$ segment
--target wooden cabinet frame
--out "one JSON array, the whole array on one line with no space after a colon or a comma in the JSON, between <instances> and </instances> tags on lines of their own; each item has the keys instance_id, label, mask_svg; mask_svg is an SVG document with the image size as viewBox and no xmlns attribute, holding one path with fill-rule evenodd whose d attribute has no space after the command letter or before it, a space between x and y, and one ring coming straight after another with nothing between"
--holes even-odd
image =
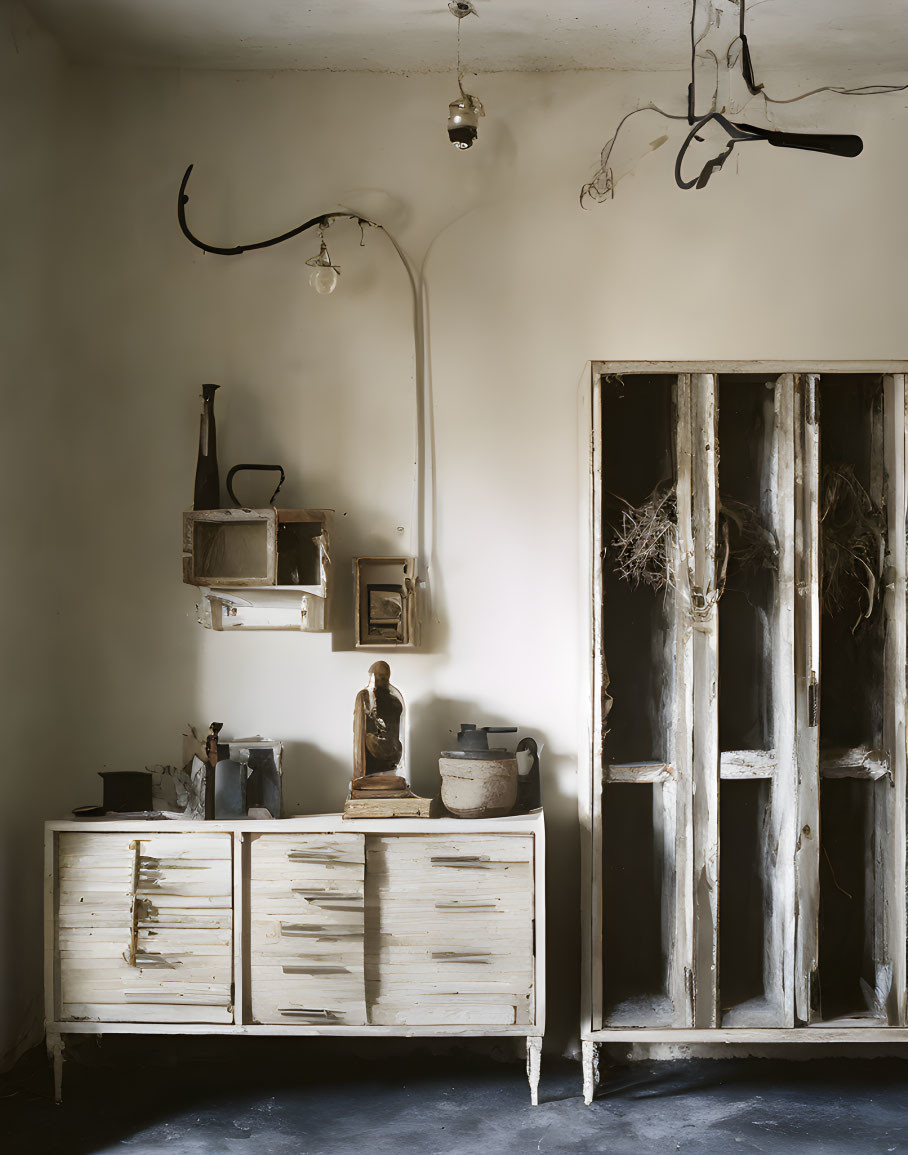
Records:
<instances>
[{"instance_id":1,"label":"wooden cabinet frame","mask_svg":"<svg viewBox=\"0 0 908 1155\"><path fill-rule=\"evenodd\" d=\"M64 1041L67 1035L116 1033L347 1036L508 1036L525 1038L532 1100L536 1104L542 1039L545 1022L545 838L542 810L523 815L490 820L424 819L384 820L346 820L337 815L266 821L243 820L198 822L114 820L46 823L45 876L45 1002L47 1045L54 1061L56 1097L61 1098ZM289 1017L287 1021L259 1023L252 1019L250 844L262 837L300 841L300 837L349 842L354 834L366 844L415 837L428 855L432 853L430 840L438 840L438 857L431 867L446 876L447 890L436 898L444 918L484 920L482 934L490 935L489 902L450 902L451 884L473 899L470 868L490 865L490 845L497 840L500 855L510 844L531 847L526 901L532 986L528 1012L516 1016L516 1022L477 1021L477 1013L460 1017L461 1021L441 1022L438 1010L423 1023L418 1022L418 1004L393 1022L349 1022ZM75 832L145 839L160 835L185 837L189 844L200 836L228 835L232 850L232 995L228 1021L200 1022L181 1012L181 1021L168 1020L166 1005L158 1016L141 1007L142 1021L107 1021L61 1018L57 923L60 838ZM431 870L425 870L411 883L411 892L433 905ZM373 976L381 977L380 944L372 943ZM131 940L128 916L122 925L122 949L128 953ZM116 897L126 903L136 887L127 880ZM422 983L432 984L431 963L423 960ZM440 958L440 971L459 960ZM452 857L451 845L466 846ZM447 1004L463 997L459 995L440 1000ZM438 984L441 991L450 985L450 979Z\"/></svg>"},{"instance_id":2,"label":"wooden cabinet frame","mask_svg":"<svg viewBox=\"0 0 908 1155\"><path fill-rule=\"evenodd\" d=\"M579 803L582 844L582 1036L585 1099L591 1102L596 1076L599 1043L788 1042L907 1042L905 941L906 609L906 361L834 362L591 363L581 382L580 455L582 604L588 607L582 701ZM668 613L666 655L674 670L670 720L662 762L606 765L603 731L617 686L610 685L604 661L603 382L620 374L633 390L634 374L669 375L674 379L675 491L677 509L676 582ZM820 750L818 728L810 724L820 673L820 572L818 512L821 460L818 391L824 380L843 374L879 375L881 405L867 419L874 427L874 485L886 517L888 546L882 603L882 752L870 749ZM717 728L718 626L711 586L716 569L717 411L718 375L761 375L773 390L771 468L763 483L762 512L774 528L779 547L769 634L771 638L772 733L765 751L720 750ZM608 1021L603 1001L604 867L604 791L607 783L646 784L661 792L660 833L667 848L662 877L674 920L666 963L670 1018L652 1024ZM867 844L866 953L875 967L876 1019L855 1016L823 1021L818 1015L815 982L819 958L820 824L821 783L846 776L867 786L865 823L874 834ZM763 866L768 897L764 948L768 957L765 1019L722 1013L719 997L719 783L737 780L767 783L765 844L772 847L772 863Z\"/></svg>"}]
</instances>

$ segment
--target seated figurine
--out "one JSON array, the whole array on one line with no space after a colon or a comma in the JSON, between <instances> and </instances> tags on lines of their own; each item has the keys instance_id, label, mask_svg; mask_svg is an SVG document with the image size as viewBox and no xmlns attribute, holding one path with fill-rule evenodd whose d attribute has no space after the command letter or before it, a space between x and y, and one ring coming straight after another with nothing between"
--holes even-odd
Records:
<instances>
[{"instance_id":1,"label":"seated figurine","mask_svg":"<svg viewBox=\"0 0 908 1155\"><path fill-rule=\"evenodd\" d=\"M370 667L368 684L356 697L354 713L354 767L351 791L352 798L385 797L412 797L407 780L398 772L402 764L405 709L403 698L398 690L390 684L390 667L385 661L378 661Z\"/></svg>"}]
</instances>

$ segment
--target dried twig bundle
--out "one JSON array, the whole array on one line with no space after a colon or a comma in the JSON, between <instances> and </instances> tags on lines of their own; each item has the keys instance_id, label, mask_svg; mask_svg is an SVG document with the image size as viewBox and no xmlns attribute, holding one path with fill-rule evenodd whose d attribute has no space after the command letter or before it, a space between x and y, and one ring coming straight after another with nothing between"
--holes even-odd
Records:
<instances>
[{"instance_id":1,"label":"dried twig bundle","mask_svg":"<svg viewBox=\"0 0 908 1155\"><path fill-rule=\"evenodd\" d=\"M720 503L719 512L723 535L728 534L730 559L739 567L752 570L767 570L775 572L778 568L778 542L774 533L766 527L757 511L749 505L731 499L723 498Z\"/></svg>"},{"instance_id":2,"label":"dried twig bundle","mask_svg":"<svg viewBox=\"0 0 908 1155\"><path fill-rule=\"evenodd\" d=\"M672 586L674 582L672 558L676 539L677 525L677 511L674 484L670 481L664 481L658 485L640 506L635 507L622 498L613 495L621 509L620 517L612 523L613 536L610 546L614 569L619 577L635 586L643 584L657 590Z\"/></svg>"},{"instance_id":3,"label":"dried twig bundle","mask_svg":"<svg viewBox=\"0 0 908 1155\"><path fill-rule=\"evenodd\" d=\"M824 612L834 615L856 604L860 609L851 632L871 616L881 597L886 540L884 515L858 480L852 467L848 465L829 465L823 471L821 482L820 516L822 568L821 585Z\"/></svg>"}]
</instances>

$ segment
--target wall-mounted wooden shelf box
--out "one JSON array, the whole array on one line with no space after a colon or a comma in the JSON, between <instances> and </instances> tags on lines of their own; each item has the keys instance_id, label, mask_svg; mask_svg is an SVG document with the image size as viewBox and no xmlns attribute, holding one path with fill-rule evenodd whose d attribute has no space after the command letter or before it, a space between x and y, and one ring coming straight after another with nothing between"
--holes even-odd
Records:
<instances>
[{"instance_id":1,"label":"wall-mounted wooden shelf box","mask_svg":"<svg viewBox=\"0 0 908 1155\"><path fill-rule=\"evenodd\" d=\"M355 628L357 648L414 648L416 641L416 562L413 557L359 557L354 559L355 591Z\"/></svg>"},{"instance_id":2,"label":"wall-mounted wooden shelf box","mask_svg":"<svg viewBox=\"0 0 908 1155\"><path fill-rule=\"evenodd\" d=\"M330 524L333 510L289 510L269 508L186 511L183 516L183 582L199 587L204 597L199 606L199 623L216 630L241 629L294 629L319 632L326 629L330 571Z\"/></svg>"}]
</instances>

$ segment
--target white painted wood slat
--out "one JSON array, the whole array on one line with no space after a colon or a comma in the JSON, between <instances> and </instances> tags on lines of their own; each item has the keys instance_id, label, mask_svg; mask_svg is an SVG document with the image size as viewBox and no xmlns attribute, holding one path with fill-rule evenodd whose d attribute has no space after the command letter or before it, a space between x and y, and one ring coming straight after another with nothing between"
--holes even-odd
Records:
<instances>
[{"instance_id":1,"label":"white painted wood slat","mask_svg":"<svg viewBox=\"0 0 908 1155\"><path fill-rule=\"evenodd\" d=\"M773 392L773 417L768 490L765 494L763 516L775 534L778 550L770 624L771 716L774 768L770 799L768 838L763 847L761 869L765 891L769 895L763 969L765 995L771 1017L770 1025L794 1027L795 1019L795 913L796 905L795 852L798 812L797 740L795 667L796 663L795 448L795 384L793 374L781 374L775 381Z\"/></svg>"},{"instance_id":2,"label":"white painted wood slat","mask_svg":"<svg viewBox=\"0 0 908 1155\"><path fill-rule=\"evenodd\" d=\"M693 810L694 788L693 737L694 715L694 657L691 603L691 575L694 563L692 515L693 439L692 383L690 374L679 373L675 388L675 438L677 533L672 564L675 580L666 664L673 674L668 743L669 760L675 769L674 781L663 785L664 890L663 911L663 934L670 947L668 983L674 1025L681 1028L694 1026L694 825Z\"/></svg>"},{"instance_id":3,"label":"white painted wood slat","mask_svg":"<svg viewBox=\"0 0 908 1155\"><path fill-rule=\"evenodd\" d=\"M887 526L887 552L883 604L884 626L883 680L883 745L889 756L888 776L880 776L873 786L878 826L885 812L889 838L883 876L878 887L880 902L874 918L884 927L877 959L877 988L881 970L890 967L891 983L885 1007L890 1025L905 1025L906 1019L906 765L906 669L908 665L906 650L906 588L906 523L908 519L908 455L906 451L907 403L905 373L884 377L884 461Z\"/></svg>"},{"instance_id":4,"label":"white painted wood slat","mask_svg":"<svg viewBox=\"0 0 908 1155\"><path fill-rule=\"evenodd\" d=\"M718 810L719 759L718 736L718 626L716 565L717 487L717 434L716 377L711 374L694 374L691 379L693 565L690 569L694 695L693 712L693 863L694 933L694 1020L697 1027L717 1026L718 1017Z\"/></svg>"}]
</instances>

